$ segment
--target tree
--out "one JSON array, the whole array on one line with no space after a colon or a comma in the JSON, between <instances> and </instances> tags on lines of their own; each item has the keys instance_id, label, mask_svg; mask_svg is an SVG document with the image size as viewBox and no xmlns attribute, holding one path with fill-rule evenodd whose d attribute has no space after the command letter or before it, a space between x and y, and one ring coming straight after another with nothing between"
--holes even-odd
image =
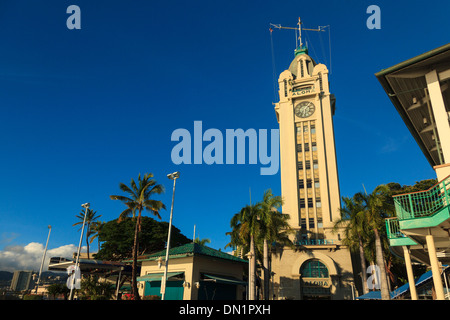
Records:
<instances>
[{"instance_id":1,"label":"tree","mask_svg":"<svg viewBox=\"0 0 450 320\"><path fill-rule=\"evenodd\" d=\"M95 257L102 260L117 261L121 261L132 257L132 250L134 242L135 218L128 217L123 219L118 224L118 218L107 222L103 224L99 232L98 237L102 243L101 248ZM164 249L167 240L168 226L168 222L163 221L159 221L147 216L141 216L141 230L139 234L138 252L138 256L143 254L156 252ZM183 235L178 228L172 225L171 244L176 247L193 241Z\"/></svg>"},{"instance_id":2,"label":"tree","mask_svg":"<svg viewBox=\"0 0 450 320\"><path fill-rule=\"evenodd\" d=\"M288 223L289 215L278 212L277 208L281 207L282 203L281 197L273 195L270 189L264 193L262 201L254 205L248 205L241 209L241 211L233 216L230 222L232 230L226 234L231 236L231 241L226 247L230 246L236 248L242 252L249 252L253 258L250 260L249 283L249 299L254 299L255 289L255 280L256 258L262 262L264 273L264 295L267 300L268 296L268 286L270 277L269 272L269 244L293 245L288 236L292 231ZM258 249L262 247L262 250Z\"/></svg>"},{"instance_id":3,"label":"tree","mask_svg":"<svg viewBox=\"0 0 450 320\"><path fill-rule=\"evenodd\" d=\"M195 238L193 242L204 246L205 245L211 243L211 240L207 238L200 239L198 236L197 238Z\"/></svg>"},{"instance_id":4,"label":"tree","mask_svg":"<svg viewBox=\"0 0 450 320\"><path fill-rule=\"evenodd\" d=\"M281 213L277 210L282 206L283 202L281 196L274 196L270 188L264 192L262 201L258 205L260 209L260 236L263 240L263 267L264 281L263 292L265 301L269 299L269 282L270 278L269 261L269 244L280 243L284 245L293 245L288 236L291 231L288 221L289 215Z\"/></svg>"},{"instance_id":5,"label":"tree","mask_svg":"<svg viewBox=\"0 0 450 320\"><path fill-rule=\"evenodd\" d=\"M380 273L381 296L382 300L390 300L389 288L386 271L385 262L383 254L382 243L380 233L381 230L385 230L385 218L392 216L394 209L390 200L390 190L388 186L384 185L377 186L372 193L368 195L360 192L355 195L355 199L363 204L365 219L367 226L373 233L375 242L376 260Z\"/></svg>"},{"instance_id":6,"label":"tree","mask_svg":"<svg viewBox=\"0 0 450 320\"><path fill-rule=\"evenodd\" d=\"M146 210L161 219L159 212L160 210L165 209L165 205L160 201L151 199L152 196L156 194L160 194L164 192L164 187L156 182L153 178L153 173L147 173L142 178L139 173L137 184L132 178L129 187L123 183L119 183L119 188L124 192L128 194L128 196L114 195L109 196L113 200L120 200L128 207L120 214L119 221L120 221L131 214L135 215L136 211L139 213L136 219L132 260L132 293L135 300L140 300L138 292L136 277L137 265L137 257L139 238L139 233L141 230L141 219L142 211Z\"/></svg>"},{"instance_id":7,"label":"tree","mask_svg":"<svg viewBox=\"0 0 450 320\"><path fill-rule=\"evenodd\" d=\"M366 265L365 253L364 252L365 248L364 243L367 236L367 226L365 222L365 214L362 202L355 196L351 198L347 197L342 197L343 205L340 209L341 218L334 223L333 232L338 232L339 230L343 230L343 238L342 243L348 247L351 252L359 252L361 263L363 291L364 295L369 292L367 284Z\"/></svg>"},{"instance_id":8,"label":"tree","mask_svg":"<svg viewBox=\"0 0 450 320\"><path fill-rule=\"evenodd\" d=\"M260 214L260 209L259 205L247 205L231 218L230 225L234 233L232 237L234 242L233 245L239 246L240 245L249 246L249 253L251 257L249 260L250 265L249 278L249 300L255 300L255 277L256 265L255 242L255 236L257 233L258 225L258 221Z\"/></svg>"},{"instance_id":9,"label":"tree","mask_svg":"<svg viewBox=\"0 0 450 320\"><path fill-rule=\"evenodd\" d=\"M53 299L55 299L57 295L63 294L62 295L64 296L64 300L67 300L68 296L68 295L70 291L66 285L67 284L59 283L56 283L52 284L47 287L47 291L49 295L53 296Z\"/></svg>"},{"instance_id":10,"label":"tree","mask_svg":"<svg viewBox=\"0 0 450 320\"><path fill-rule=\"evenodd\" d=\"M99 234L104 222L98 221L94 221L96 222L93 222L89 230L89 234L88 236L90 239L89 243L92 244L95 239L97 239L98 245L98 251L96 252L100 251L100 245Z\"/></svg>"},{"instance_id":11,"label":"tree","mask_svg":"<svg viewBox=\"0 0 450 320\"><path fill-rule=\"evenodd\" d=\"M87 254L87 258L90 259L89 248L89 237L91 236L92 232L91 228L92 224L96 222L97 219L101 217L101 215L96 216L97 212L92 210L93 209L88 208L87 211L83 210L76 216L80 221L74 224L72 226L81 225L80 231L82 227L83 228L84 215L86 214L85 225L86 223L86 236Z\"/></svg>"},{"instance_id":12,"label":"tree","mask_svg":"<svg viewBox=\"0 0 450 320\"><path fill-rule=\"evenodd\" d=\"M113 296L115 292L115 289L113 285L105 280L101 281L96 277L88 277L83 279L82 278L80 292L82 299L95 300L110 300Z\"/></svg>"}]
</instances>

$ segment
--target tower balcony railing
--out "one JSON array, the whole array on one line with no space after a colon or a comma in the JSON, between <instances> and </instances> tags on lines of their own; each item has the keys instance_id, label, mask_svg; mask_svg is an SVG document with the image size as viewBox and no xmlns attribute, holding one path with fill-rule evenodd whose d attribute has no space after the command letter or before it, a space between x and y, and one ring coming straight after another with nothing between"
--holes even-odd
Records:
<instances>
[{"instance_id":1,"label":"tower balcony railing","mask_svg":"<svg viewBox=\"0 0 450 320\"><path fill-rule=\"evenodd\" d=\"M415 218L429 217L433 215L450 204L450 175L429 189L428 190L397 195L393 196L397 218L400 220L417 219Z\"/></svg>"},{"instance_id":2,"label":"tower balcony railing","mask_svg":"<svg viewBox=\"0 0 450 320\"><path fill-rule=\"evenodd\" d=\"M333 245L337 244L337 241L332 239L301 239L296 242L296 244L301 246L320 245Z\"/></svg>"}]
</instances>

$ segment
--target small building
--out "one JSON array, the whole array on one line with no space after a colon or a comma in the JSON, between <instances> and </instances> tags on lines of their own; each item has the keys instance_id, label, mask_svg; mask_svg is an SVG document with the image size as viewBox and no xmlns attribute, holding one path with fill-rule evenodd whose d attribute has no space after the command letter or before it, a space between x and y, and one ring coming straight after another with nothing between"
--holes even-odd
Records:
<instances>
[{"instance_id":1,"label":"small building","mask_svg":"<svg viewBox=\"0 0 450 320\"><path fill-rule=\"evenodd\" d=\"M169 258L165 296L164 300L244 300L247 283L243 279L243 274L248 266L248 261L230 254L195 243L189 243L184 245L169 249ZM138 261L141 265L141 275L136 279L140 282L139 293L141 297L150 296L161 296L161 281L164 276L166 249L152 254L138 257Z\"/></svg>"}]
</instances>

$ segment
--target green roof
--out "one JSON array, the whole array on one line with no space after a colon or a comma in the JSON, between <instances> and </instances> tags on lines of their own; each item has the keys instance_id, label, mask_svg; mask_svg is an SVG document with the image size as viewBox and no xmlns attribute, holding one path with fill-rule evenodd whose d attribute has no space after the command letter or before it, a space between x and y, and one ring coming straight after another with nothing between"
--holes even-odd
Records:
<instances>
[{"instance_id":1,"label":"green roof","mask_svg":"<svg viewBox=\"0 0 450 320\"><path fill-rule=\"evenodd\" d=\"M206 256L221 259L238 262L244 263L248 263L248 261L224 252L195 243L192 242L187 244L169 249L169 258L178 258L190 256ZM143 261L156 260L160 257L165 257L166 253L166 250L161 250L161 251L151 254L138 257L138 261Z\"/></svg>"}]
</instances>

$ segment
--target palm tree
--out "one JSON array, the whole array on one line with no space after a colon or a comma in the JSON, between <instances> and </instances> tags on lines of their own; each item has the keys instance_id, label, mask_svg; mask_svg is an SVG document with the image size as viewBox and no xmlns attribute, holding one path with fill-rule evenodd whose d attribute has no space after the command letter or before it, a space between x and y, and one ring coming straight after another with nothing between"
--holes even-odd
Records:
<instances>
[{"instance_id":1,"label":"palm tree","mask_svg":"<svg viewBox=\"0 0 450 320\"><path fill-rule=\"evenodd\" d=\"M105 222L98 221L96 221L92 223L90 230L88 230L90 239L89 243L90 241L91 245L95 239L97 239L98 245L98 251L100 251L100 241L99 236L100 230L104 223Z\"/></svg>"},{"instance_id":2,"label":"palm tree","mask_svg":"<svg viewBox=\"0 0 450 320\"><path fill-rule=\"evenodd\" d=\"M232 241L231 245L236 246L249 246L249 253L251 257L249 260L250 265L249 278L249 300L255 300L255 274L256 266L255 243L255 238L259 226L260 206L258 205L247 205L232 217L230 224L232 230Z\"/></svg>"},{"instance_id":3,"label":"palm tree","mask_svg":"<svg viewBox=\"0 0 450 320\"><path fill-rule=\"evenodd\" d=\"M260 235L263 239L263 267L264 281L263 292L265 301L269 299L269 282L270 278L269 261L269 243L276 243L276 242L284 244L291 245L292 243L289 239L288 235L291 230L288 222L289 216L286 214L279 213L277 209L281 207L283 203L281 196L274 196L271 189L264 191L263 200L258 205L260 208Z\"/></svg>"},{"instance_id":4,"label":"palm tree","mask_svg":"<svg viewBox=\"0 0 450 320\"><path fill-rule=\"evenodd\" d=\"M86 236L87 254L87 258L90 259L89 248L89 238L92 233L91 227L93 223L95 223L96 220L102 216L100 215L96 216L97 212L92 210L93 209L88 208L87 211L82 210L76 217L81 220L80 221L72 225L74 226L78 225L82 225L81 229L83 226L84 216L86 213L85 225L86 223Z\"/></svg>"},{"instance_id":5,"label":"palm tree","mask_svg":"<svg viewBox=\"0 0 450 320\"><path fill-rule=\"evenodd\" d=\"M364 209L365 220L368 228L373 231L374 238L375 242L376 262L380 270L381 299L385 300L389 300L390 298L386 269L383 254L382 243L380 234L380 230L383 230L385 223L385 218L392 216L393 210L392 206L389 200L389 188L385 185L377 186L372 193L368 195L360 192L355 195L355 199L362 202Z\"/></svg>"},{"instance_id":6,"label":"palm tree","mask_svg":"<svg viewBox=\"0 0 450 320\"><path fill-rule=\"evenodd\" d=\"M369 290L367 284L366 265L364 240L367 235L367 226L365 223L365 214L362 202L355 198L355 197L342 197L343 205L340 209L341 217L338 221L336 221L333 228L333 232L337 232L343 230L344 236L342 242L345 245L353 252L359 252L361 263L363 291L365 295Z\"/></svg>"},{"instance_id":7,"label":"palm tree","mask_svg":"<svg viewBox=\"0 0 450 320\"><path fill-rule=\"evenodd\" d=\"M132 294L135 300L140 300L138 292L136 277L138 248L139 238L139 233L141 229L141 215L144 210L150 211L153 215L161 219L159 212L161 209L165 209L165 205L160 201L151 199L152 196L156 194L160 194L164 192L164 187L156 182L153 178L153 173L147 173L142 178L139 173L137 184L132 178L129 187L123 183L119 183L119 188L130 196L110 195L111 200L121 200L127 207L119 216L119 222L131 214L134 216L137 210L138 214L136 220L134 239L134 243L132 253Z\"/></svg>"},{"instance_id":8,"label":"palm tree","mask_svg":"<svg viewBox=\"0 0 450 320\"><path fill-rule=\"evenodd\" d=\"M193 242L204 246L205 245L211 243L211 240L207 238L200 239L198 236L197 238L195 238Z\"/></svg>"}]
</instances>

